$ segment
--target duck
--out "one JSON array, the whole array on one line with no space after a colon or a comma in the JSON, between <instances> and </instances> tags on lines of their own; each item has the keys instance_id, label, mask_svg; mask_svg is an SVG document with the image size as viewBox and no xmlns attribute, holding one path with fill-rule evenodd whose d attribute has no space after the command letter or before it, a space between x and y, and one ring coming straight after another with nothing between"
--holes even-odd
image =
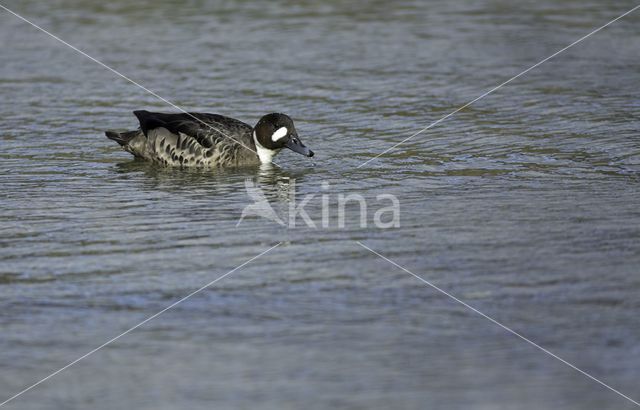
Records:
<instances>
[{"instance_id":1,"label":"duck","mask_svg":"<svg viewBox=\"0 0 640 410\"><path fill-rule=\"evenodd\" d=\"M139 110L132 112L141 124L137 130L121 132L106 130L105 135L135 157L169 166L190 167L230 167L247 166L273 163L273 159L282 149L287 148L306 157L313 157L314 153L301 142L292 119L287 115L280 113L270 113L260 118L255 127L236 119L217 114L189 112L177 113L161 113Z\"/></svg>"}]
</instances>

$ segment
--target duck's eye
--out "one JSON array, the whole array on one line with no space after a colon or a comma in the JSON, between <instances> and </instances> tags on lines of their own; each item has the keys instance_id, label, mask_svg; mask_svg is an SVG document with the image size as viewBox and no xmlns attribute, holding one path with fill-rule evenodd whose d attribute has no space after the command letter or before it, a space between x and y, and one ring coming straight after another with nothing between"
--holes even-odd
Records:
<instances>
[{"instance_id":1,"label":"duck's eye","mask_svg":"<svg viewBox=\"0 0 640 410\"><path fill-rule=\"evenodd\" d=\"M278 129L273 133L271 138L273 142L276 142L283 138L287 136L288 132L288 130L286 127L282 127Z\"/></svg>"}]
</instances>

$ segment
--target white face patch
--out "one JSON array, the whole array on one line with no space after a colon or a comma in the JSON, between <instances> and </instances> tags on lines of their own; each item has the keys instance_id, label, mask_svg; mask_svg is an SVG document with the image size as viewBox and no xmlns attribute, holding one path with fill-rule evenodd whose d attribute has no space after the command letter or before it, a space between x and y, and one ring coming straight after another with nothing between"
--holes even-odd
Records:
<instances>
[{"instance_id":1,"label":"white face patch","mask_svg":"<svg viewBox=\"0 0 640 410\"><path fill-rule=\"evenodd\" d=\"M285 137L288 133L288 129L286 127L282 127L280 128L274 132L271 138L273 142L276 142L281 139Z\"/></svg>"}]
</instances>

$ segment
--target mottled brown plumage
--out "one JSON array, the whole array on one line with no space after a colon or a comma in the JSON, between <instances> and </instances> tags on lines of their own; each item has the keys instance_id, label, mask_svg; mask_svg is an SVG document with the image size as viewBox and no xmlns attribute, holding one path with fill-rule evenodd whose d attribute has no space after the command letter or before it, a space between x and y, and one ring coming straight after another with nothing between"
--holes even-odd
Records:
<instances>
[{"instance_id":1,"label":"mottled brown plumage","mask_svg":"<svg viewBox=\"0 0 640 410\"><path fill-rule=\"evenodd\" d=\"M165 114L145 111L134 111L141 125L138 130L119 133L111 131L106 132L107 137L117 142L127 151L137 157L171 166L198 167L227 167L257 165L262 162L270 162L277 152L286 147L307 156L314 154L300 142L292 120L284 114L269 114L263 117L254 128L243 122L222 115L201 113Z\"/></svg>"}]
</instances>

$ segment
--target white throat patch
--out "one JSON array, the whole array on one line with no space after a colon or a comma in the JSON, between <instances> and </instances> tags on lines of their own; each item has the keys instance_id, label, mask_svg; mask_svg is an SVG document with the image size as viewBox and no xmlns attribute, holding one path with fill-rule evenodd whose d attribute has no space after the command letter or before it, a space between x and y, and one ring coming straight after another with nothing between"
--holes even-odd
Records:
<instances>
[{"instance_id":1,"label":"white throat patch","mask_svg":"<svg viewBox=\"0 0 640 410\"><path fill-rule=\"evenodd\" d=\"M273 158L280 150L273 150L266 148L259 143L256 136L255 132L254 130L253 137L254 143L256 147L256 151L259 157L261 163L266 164L271 163Z\"/></svg>"},{"instance_id":2,"label":"white throat patch","mask_svg":"<svg viewBox=\"0 0 640 410\"><path fill-rule=\"evenodd\" d=\"M280 128L274 132L271 138L273 142L276 142L281 139L285 137L288 133L288 129L286 127L282 127Z\"/></svg>"}]
</instances>

